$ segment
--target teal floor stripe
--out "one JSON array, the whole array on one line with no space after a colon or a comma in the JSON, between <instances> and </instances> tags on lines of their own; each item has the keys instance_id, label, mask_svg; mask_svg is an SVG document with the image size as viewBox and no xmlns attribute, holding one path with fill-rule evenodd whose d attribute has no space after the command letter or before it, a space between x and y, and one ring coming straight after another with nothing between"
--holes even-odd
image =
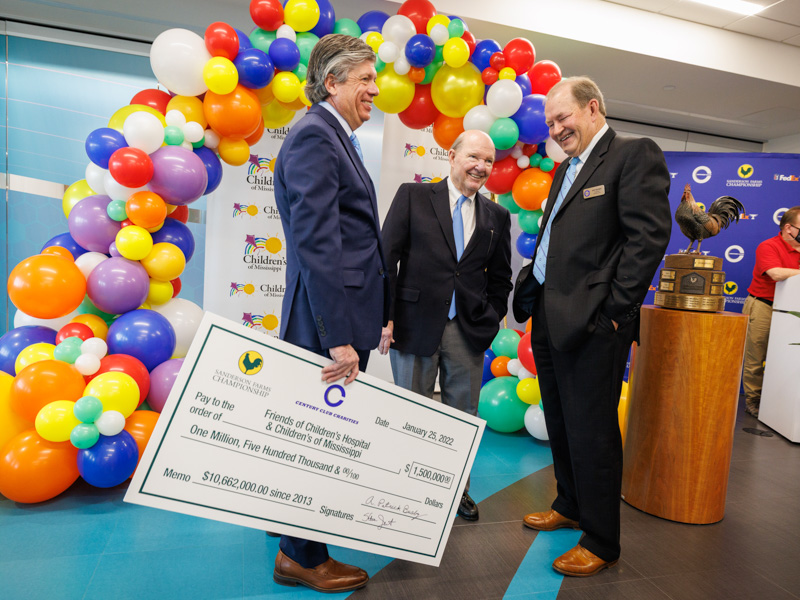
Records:
<instances>
[{"instance_id":1,"label":"teal floor stripe","mask_svg":"<svg viewBox=\"0 0 800 600\"><path fill-rule=\"evenodd\" d=\"M511 598L515 599L528 598L555 600L564 577L552 569L552 563L557 557L566 552L577 544L582 532L569 529L563 529L551 532L539 532L518 569L504 596L505 599Z\"/></svg>"}]
</instances>

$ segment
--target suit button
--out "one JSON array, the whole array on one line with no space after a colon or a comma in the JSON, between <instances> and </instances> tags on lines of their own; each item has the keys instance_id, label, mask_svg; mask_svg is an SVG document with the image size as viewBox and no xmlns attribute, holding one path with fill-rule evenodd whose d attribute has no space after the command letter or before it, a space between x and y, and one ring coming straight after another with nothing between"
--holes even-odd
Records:
<instances>
[{"instance_id":1,"label":"suit button","mask_svg":"<svg viewBox=\"0 0 800 600\"><path fill-rule=\"evenodd\" d=\"M445 301L446 306L447 305L450 305L451 301L451 299L450 301L449 299Z\"/></svg>"},{"instance_id":2,"label":"suit button","mask_svg":"<svg viewBox=\"0 0 800 600\"><path fill-rule=\"evenodd\" d=\"M381 268L379 270L379 275L383 276L384 274L384 270L385 269Z\"/></svg>"},{"instance_id":3,"label":"suit button","mask_svg":"<svg viewBox=\"0 0 800 600\"><path fill-rule=\"evenodd\" d=\"M457 272L455 273L457 277L460 277L460 273L459 271L455 271Z\"/></svg>"}]
</instances>

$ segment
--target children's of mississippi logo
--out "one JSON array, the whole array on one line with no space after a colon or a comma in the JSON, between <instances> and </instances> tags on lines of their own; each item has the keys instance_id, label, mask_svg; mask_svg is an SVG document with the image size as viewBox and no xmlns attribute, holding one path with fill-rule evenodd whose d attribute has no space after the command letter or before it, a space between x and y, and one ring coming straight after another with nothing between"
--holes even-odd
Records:
<instances>
[{"instance_id":1,"label":"children's of mississippi logo","mask_svg":"<svg viewBox=\"0 0 800 600\"><path fill-rule=\"evenodd\" d=\"M248 269L264 270L276 272L282 271L286 265L286 258L285 254L280 254L284 247L283 241L279 238L275 236L271 237L257 237L254 235L246 235L243 257L243 262L248 265Z\"/></svg>"},{"instance_id":2,"label":"children's of mississippi logo","mask_svg":"<svg viewBox=\"0 0 800 600\"><path fill-rule=\"evenodd\" d=\"M413 181L416 183L436 183L443 180L443 178L439 176L427 176L420 174L415 174Z\"/></svg>"},{"instance_id":3,"label":"children's of mississippi logo","mask_svg":"<svg viewBox=\"0 0 800 600\"><path fill-rule=\"evenodd\" d=\"M277 237L259 237L247 234L245 241L245 254L250 255L260 253L265 251L271 254L276 254L280 252L283 247L283 242Z\"/></svg>"},{"instance_id":4,"label":"children's of mississippi logo","mask_svg":"<svg viewBox=\"0 0 800 600\"><path fill-rule=\"evenodd\" d=\"M249 283L245 284L235 283L237 282L231 282L230 287L230 296L232 297L241 294L251 295L255 292L255 288L254 284Z\"/></svg>"},{"instance_id":5,"label":"children's of mississippi logo","mask_svg":"<svg viewBox=\"0 0 800 600\"><path fill-rule=\"evenodd\" d=\"M233 217L237 217L245 214L251 217L255 217L259 211L258 206L254 204L249 205L245 205L240 203L234 203L233 208Z\"/></svg>"},{"instance_id":6,"label":"children's of mississippi logo","mask_svg":"<svg viewBox=\"0 0 800 600\"><path fill-rule=\"evenodd\" d=\"M256 155L251 154L248 163L248 175L265 175L274 172L276 157L267 158L259 157Z\"/></svg>"},{"instance_id":7,"label":"children's of mississippi logo","mask_svg":"<svg viewBox=\"0 0 800 600\"><path fill-rule=\"evenodd\" d=\"M261 315L250 313L243 313L242 320L242 324L248 328L259 329L263 329L267 331L273 331L277 329L279 324L279 318L274 314Z\"/></svg>"},{"instance_id":8,"label":"children's of mississippi logo","mask_svg":"<svg viewBox=\"0 0 800 600\"><path fill-rule=\"evenodd\" d=\"M421 157L425 155L426 151L424 146L405 143L404 154L403 153L404 158L410 156L416 156Z\"/></svg>"},{"instance_id":9,"label":"children's of mississippi logo","mask_svg":"<svg viewBox=\"0 0 800 600\"><path fill-rule=\"evenodd\" d=\"M263 357L258 351L248 351L241 355L238 364L239 368L244 375L254 375L262 369L263 365Z\"/></svg>"}]
</instances>

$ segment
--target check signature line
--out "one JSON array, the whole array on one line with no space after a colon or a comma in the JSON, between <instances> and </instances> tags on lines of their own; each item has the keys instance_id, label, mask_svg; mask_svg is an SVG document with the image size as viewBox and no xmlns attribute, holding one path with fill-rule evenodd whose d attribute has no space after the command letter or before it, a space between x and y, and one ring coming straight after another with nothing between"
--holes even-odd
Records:
<instances>
[{"instance_id":1,"label":"check signature line","mask_svg":"<svg viewBox=\"0 0 800 600\"><path fill-rule=\"evenodd\" d=\"M366 521L356 521L357 523L375 527L381 530L386 530L421 538L428 540L432 539L432 538L425 536L404 531L398 529L394 529L383 524L379 525L374 524Z\"/></svg>"},{"instance_id":2,"label":"check signature line","mask_svg":"<svg viewBox=\"0 0 800 600\"><path fill-rule=\"evenodd\" d=\"M287 439L281 436L270 434L228 421L222 421L222 422L248 431L266 436L271 438L298 445L304 448L333 456L337 458L353 462L398 475L400 474L400 470L395 471L347 457L342 455L322 450L313 446L309 446L293 440Z\"/></svg>"},{"instance_id":3,"label":"check signature line","mask_svg":"<svg viewBox=\"0 0 800 600\"><path fill-rule=\"evenodd\" d=\"M239 454L252 458L286 467L315 475L321 477L328 478L338 482L359 487L384 494L422 504L420 500L403 496L389 491L371 487L317 472L305 469L282 462L275 461L248 453L243 451L237 450L224 446L213 444L209 442L182 435L181 438L207 445L220 449Z\"/></svg>"},{"instance_id":4,"label":"check signature line","mask_svg":"<svg viewBox=\"0 0 800 600\"><path fill-rule=\"evenodd\" d=\"M220 486L216 486L193 481L194 484L213 489L228 492L269 502L275 503L302 510L312 512L316 512L312 509L302 507L294 504L286 503L250 494Z\"/></svg>"},{"instance_id":5,"label":"check signature line","mask_svg":"<svg viewBox=\"0 0 800 600\"><path fill-rule=\"evenodd\" d=\"M384 508L362 503L362 506L376 510L381 511L388 512L388 513L406 517L414 520L432 524L436 524L436 522L420 518L421 517L415 517L412 515L394 511Z\"/></svg>"},{"instance_id":6,"label":"check signature line","mask_svg":"<svg viewBox=\"0 0 800 600\"><path fill-rule=\"evenodd\" d=\"M404 431L393 427L388 428L392 430L407 436L412 437L418 440L421 440L434 445L438 447L452 451L457 453L457 450L448 446L439 443L413 434L408 433Z\"/></svg>"}]
</instances>

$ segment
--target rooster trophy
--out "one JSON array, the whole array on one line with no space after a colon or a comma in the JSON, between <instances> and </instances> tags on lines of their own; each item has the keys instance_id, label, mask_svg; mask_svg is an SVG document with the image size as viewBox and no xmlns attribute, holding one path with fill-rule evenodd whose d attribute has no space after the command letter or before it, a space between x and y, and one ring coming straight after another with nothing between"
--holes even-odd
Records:
<instances>
[{"instance_id":1,"label":"rooster trophy","mask_svg":"<svg viewBox=\"0 0 800 600\"><path fill-rule=\"evenodd\" d=\"M744 211L743 205L736 199L730 196L721 196L712 203L706 212L695 200L691 192L691 185L686 183L680 203L675 213L675 219L682 233L690 240L690 244L684 253L700 254L700 245L704 239L717 235L721 230L727 228L733 221L738 222L740 216ZM697 249L691 249L697 240Z\"/></svg>"}]
</instances>

